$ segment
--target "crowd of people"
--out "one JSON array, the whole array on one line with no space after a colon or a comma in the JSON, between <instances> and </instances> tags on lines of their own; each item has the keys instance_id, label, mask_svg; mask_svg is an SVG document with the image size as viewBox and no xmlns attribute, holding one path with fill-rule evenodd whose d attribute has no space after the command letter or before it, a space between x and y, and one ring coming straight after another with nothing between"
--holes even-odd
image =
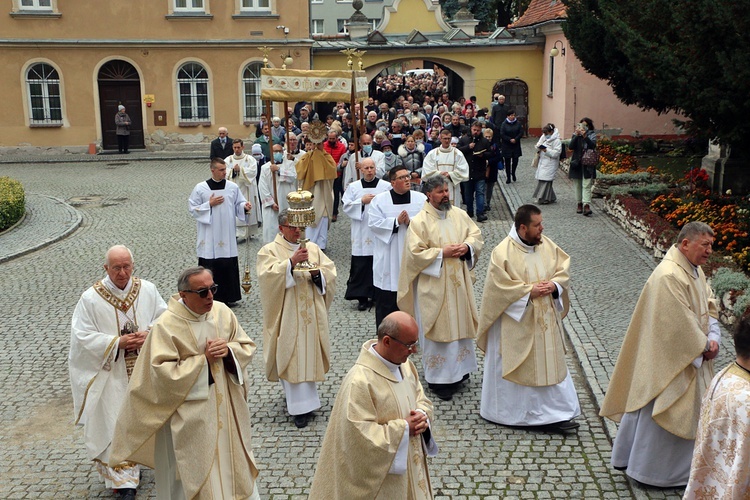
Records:
<instances>
[{"instance_id":1,"label":"crowd of people","mask_svg":"<svg viewBox=\"0 0 750 500\"><path fill-rule=\"evenodd\" d=\"M339 278L335 263L325 254L328 228L341 211L351 219L351 263L345 295L361 311L374 307L377 338L367 341L338 391L312 482L309 498L433 498L426 457L437 455L440 438L431 428L437 411L428 395L447 401L458 396L477 367L476 347L484 353L480 414L488 423L561 433L576 432L581 409L566 362L562 321L569 309L570 256L544 234L543 212L537 205L521 205L508 236L491 251L480 308L473 292L473 271L484 250L482 230L499 162L505 166L506 182L514 182L523 130L501 95L491 110L477 110L473 100L450 102L438 78L378 79L383 99L393 93L393 107L372 98L365 109L367 130L354 143L352 128L360 123L341 102L336 115L319 119L305 102L292 109L287 128L276 118L260 123L251 154L223 128L211 145L210 178L196 185L187 204L197 223L197 267L186 268L177 280L177 291L166 304L151 283L133 276L134 257L128 248L116 244L105 255L106 276L83 294L72 318L70 369L77 423L82 424L89 455L106 484L125 498L135 498L140 465L156 468L157 495L167 498L261 498L251 443L246 369L256 349L231 310L240 300L237 241L263 235L256 265L263 316L263 353L266 379L280 383L293 424L301 430L321 407L316 384L324 381L332 362L328 315ZM750 447L746 441L750 390L750 318L743 318L735 334L737 362L714 379L713 362L720 345L716 303L701 268L712 251L713 231L704 223L688 223L641 293L601 410L602 415L622 422L614 444L612 464L640 482L660 487L688 485L688 498L722 490L730 499L748 491ZM550 162L562 154L558 130L548 123L538 143L538 199L554 203ZM298 187L310 192L316 216L303 241L287 197ZM573 161L580 160L592 140L593 124L585 118L572 141ZM590 177L580 174L580 213L590 212ZM714 431L735 440L733 456L717 452L721 440ZM408 358L422 346L422 374ZM742 415L737 421L720 420L730 410ZM417 90L406 94L399 82Z\"/></svg>"}]
</instances>

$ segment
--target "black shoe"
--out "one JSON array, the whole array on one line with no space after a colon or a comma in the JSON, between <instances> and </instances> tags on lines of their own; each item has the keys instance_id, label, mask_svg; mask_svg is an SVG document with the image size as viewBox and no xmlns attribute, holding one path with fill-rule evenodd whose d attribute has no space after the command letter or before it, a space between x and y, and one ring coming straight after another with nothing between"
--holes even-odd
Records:
<instances>
[{"instance_id":1,"label":"black shoe","mask_svg":"<svg viewBox=\"0 0 750 500\"><path fill-rule=\"evenodd\" d=\"M510 184L511 183L511 179L509 177L506 181L506 184Z\"/></svg>"},{"instance_id":2,"label":"black shoe","mask_svg":"<svg viewBox=\"0 0 750 500\"><path fill-rule=\"evenodd\" d=\"M367 302L359 302L357 307L358 311L364 311L366 310L368 306Z\"/></svg>"},{"instance_id":3,"label":"black shoe","mask_svg":"<svg viewBox=\"0 0 750 500\"><path fill-rule=\"evenodd\" d=\"M583 211L583 215L586 216L591 216L593 212L591 210L589 204L584 204Z\"/></svg>"},{"instance_id":4,"label":"black shoe","mask_svg":"<svg viewBox=\"0 0 750 500\"><path fill-rule=\"evenodd\" d=\"M548 428L549 430L565 432L563 431L572 431L578 429L581 425L573 420L567 420L569 421L564 421L551 424L542 427Z\"/></svg>"},{"instance_id":5,"label":"black shoe","mask_svg":"<svg viewBox=\"0 0 750 500\"><path fill-rule=\"evenodd\" d=\"M481 214L477 216L477 221L481 223L482 222L484 222L489 219L488 218L486 215L482 214Z\"/></svg>"},{"instance_id":6,"label":"black shoe","mask_svg":"<svg viewBox=\"0 0 750 500\"><path fill-rule=\"evenodd\" d=\"M516 178L515 172L513 175L512 173L512 178L513 182L516 182L517 179Z\"/></svg>"},{"instance_id":7,"label":"black shoe","mask_svg":"<svg viewBox=\"0 0 750 500\"><path fill-rule=\"evenodd\" d=\"M309 416L309 412L308 414L294 415L293 418L294 425L298 428L303 428L307 426L308 424Z\"/></svg>"},{"instance_id":8,"label":"black shoe","mask_svg":"<svg viewBox=\"0 0 750 500\"><path fill-rule=\"evenodd\" d=\"M229 302L225 304L230 308L234 308L239 306L240 304L240 302L238 301L234 302Z\"/></svg>"},{"instance_id":9,"label":"black shoe","mask_svg":"<svg viewBox=\"0 0 750 500\"><path fill-rule=\"evenodd\" d=\"M467 211L468 216L471 218L475 217L474 216L474 213L468 213Z\"/></svg>"},{"instance_id":10,"label":"black shoe","mask_svg":"<svg viewBox=\"0 0 750 500\"><path fill-rule=\"evenodd\" d=\"M452 400L453 395L455 391L451 384L431 384L427 383L433 393L440 399L446 401Z\"/></svg>"},{"instance_id":11,"label":"black shoe","mask_svg":"<svg viewBox=\"0 0 750 500\"><path fill-rule=\"evenodd\" d=\"M120 498L124 500L134 500L136 497L136 489L134 488L121 488L123 489L118 489L116 490L119 495Z\"/></svg>"}]
</instances>

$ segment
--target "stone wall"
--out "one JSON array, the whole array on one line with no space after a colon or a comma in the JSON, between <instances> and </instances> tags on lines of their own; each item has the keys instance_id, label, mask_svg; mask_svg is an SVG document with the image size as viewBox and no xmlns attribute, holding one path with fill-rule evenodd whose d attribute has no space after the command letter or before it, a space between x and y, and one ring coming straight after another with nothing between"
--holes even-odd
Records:
<instances>
[{"instance_id":1,"label":"stone wall","mask_svg":"<svg viewBox=\"0 0 750 500\"><path fill-rule=\"evenodd\" d=\"M652 226L641 217L636 214L632 214L624 205L619 198L610 197L605 199L604 205L606 212L610 215L631 235L643 246L653 251L654 257L658 259L662 258L671 246L671 242L664 238L662 234L657 234Z\"/></svg>"}]
</instances>

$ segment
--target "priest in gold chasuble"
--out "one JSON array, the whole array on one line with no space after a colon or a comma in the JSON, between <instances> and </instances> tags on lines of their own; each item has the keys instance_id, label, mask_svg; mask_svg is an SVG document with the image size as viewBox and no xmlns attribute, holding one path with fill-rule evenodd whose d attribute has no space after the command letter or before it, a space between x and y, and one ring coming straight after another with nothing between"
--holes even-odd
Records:
<instances>
[{"instance_id":1,"label":"priest in gold chasuble","mask_svg":"<svg viewBox=\"0 0 750 500\"><path fill-rule=\"evenodd\" d=\"M543 235L542 212L535 205L524 205L518 208L510 234L493 250L487 274L480 312L478 347L485 352L485 363L480 410L481 417L498 424L517 426L549 426L551 430L562 431L576 430L579 424L571 420L581 413L576 391L566 365L562 321L568 310L569 256L550 239Z\"/></svg>"},{"instance_id":2,"label":"priest in gold chasuble","mask_svg":"<svg viewBox=\"0 0 750 500\"><path fill-rule=\"evenodd\" d=\"M386 316L378 328L378 339L365 342L355 364L344 378L338 393L323 442L309 496L313 500L412 500L433 498L426 458L435 456L438 452L430 424L433 414L432 404L423 391L416 368L408 358L417 349L419 336L416 322L406 313L398 311Z\"/></svg>"},{"instance_id":3,"label":"priest in gold chasuble","mask_svg":"<svg viewBox=\"0 0 750 500\"><path fill-rule=\"evenodd\" d=\"M247 400L248 390L246 370L257 347L245 333L232 312L226 305L213 299L213 294L217 289L210 271L200 266L184 270L178 281L178 293L171 298L166 312L160 317L149 334L134 369L126 400L119 415L112 445L112 460L137 462L155 469L157 498L174 499L260 499L256 481L258 474L251 447L251 423Z\"/></svg>"},{"instance_id":4,"label":"priest in gold chasuble","mask_svg":"<svg viewBox=\"0 0 750 500\"><path fill-rule=\"evenodd\" d=\"M473 289L474 276L472 272L485 242L479 229L462 208L451 206L448 181L442 176L431 176L424 181L423 189L429 200L412 220L408 228L399 280L398 305L400 310L413 314L420 328L420 341L423 346L423 361L425 380L440 399L450 400L477 367L474 343L478 321Z\"/></svg>"}]
</instances>

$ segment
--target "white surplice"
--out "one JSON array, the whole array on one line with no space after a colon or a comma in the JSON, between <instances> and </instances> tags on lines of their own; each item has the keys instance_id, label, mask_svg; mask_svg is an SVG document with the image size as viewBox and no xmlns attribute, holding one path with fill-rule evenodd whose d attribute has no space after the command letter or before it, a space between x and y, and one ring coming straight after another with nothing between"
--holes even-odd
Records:
<instances>
[{"instance_id":1,"label":"white surplice","mask_svg":"<svg viewBox=\"0 0 750 500\"><path fill-rule=\"evenodd\" d=\"M370 204L362 205L362 197L368 194L376 195L391 190L391 184L382 180L377 180L377 185L373 187L364 188L361 180L352 183L348 186L342 197L343 207L343 211L351 220L351 256L373 256L374 243L375 237L368 225L370 208Z\"/></svg>"},{"instance_id":2,"label":"white surplice","mask_svg":"<svg viewBox=\"0 0 750 500\"><path fill-rule=\"evenodd\" d=\"M400 213L406 210L411 220L422 208L427 199L423 193L409 190L410 202L406 204L394 204L390 190L379 194L374 197L370 204L368 225L375 237L375 241L373 257L373 285L381 290L397 292L402 256L408 225L399 225L396 221Z\"/></svg>"},{"instance_id":3,"label":"white surplice","mask_svg":"<svg viewBox=\"0 0 750 500\"><path fill-rule=\"evenodd\" d=\"M358 156L360 163L363 158L370 158L374 161L376 168L376 178L383 179L387 173L385 169L385 156L381 151L373 150L369 155L365 155L360 149ZM355 155L351 153L346 167L344 171L342 180L344 190L346 190L350 184L359 180L356 168ZM361 172L359 174L359 178L363 178Z\"/></svg>"},{"instance_id":4,"label":"white surplice","mask_svg":"<svg viewBox=\"0 0 750 500\"><path fill-rule=\"evenodd\" d=\"M448 172L449 195L455 206L461 206L460 183L469 180L469 166L462 152L456 148L451 147L445 151L441 146L433 149L425 156L422 167L422 179L424 180L433 175L439 175L443 172Z\"/></svg>"},{"instance_id":5,"label":"white surplice","mask_svg":"<svg viewBox=\"0 0 750 500\"><path fill-rule=\"evenodd\" d=\"M237 257L236 228L235 219L247 220L244 208L246 200L236 183L226 180L225 189L211 190L208 184L204 181L196 185L189 198L189 213L197 221L197 254L198 258L211 259ZM212 197L224 196L224 203L211 207L208 200Z\"/></svg>"},{"instance_id":6,"label":"white surplice","mask_svg":"<svg viewBox=\"0 0 750 500\"><path fill-rule=\"evenodd\" d=\"M294 160L285 159L278 166L281 168L275 173L277 196L278 200L274 200L274 174L270 171L271 162L267 163L262 166L258 187L260 202L262 206L263 244L271 243L278 232L278 213L283 210L288 208L287 195L297 189L297 175ZM275 202L278 206L278 211L272 210Z\"/></svg>"},{"instance_id":7,"label":"white surplice","mask_svg":"<svg viewBox=\"0 0 750 500\"><path fill-rule=\"evenodd\" d=\"M130 280L124 290L120 290L109 278L105 278L83 293L74 311L71 323L71 342L69 356L69 371L74 403L74 417L77 424L84 426L84 438L88 458L97 462L97 468L104 480L107 488L137 488L139 465L114 469L109 464L110 447L116 419L126 393L128 382L125 360L125 351L117 348L120 332L127 321L133 321L140 331L149 329L153 323L166 309L166 304L153 284L144 280L137 280L137 295L133 289L134 279ZM119 308L113 304L121 304Z\"/></svg>"},{"instance_id":8,"label":"white surplice","mask_svg":"<svg viewBox=\"0 0 750 500\"><path fill-rule=\"evenodd\" d=\"M260 205L258 193L258 188L256 180L258 170L257 161L250 155L244 154L239 157L234 155L228 156L225 160L227 167L227 180L231 181L238 185L246 200L251 203L251 210L247 215L247 220L243 221L239 219L236 220L237 231L236 236L240 238L245 238L257 234L258 230L258 226L257 222L261 220L260 211ZM234 165L239 165L239 171L234 173Z\"/></svg>"}]
</instances>

